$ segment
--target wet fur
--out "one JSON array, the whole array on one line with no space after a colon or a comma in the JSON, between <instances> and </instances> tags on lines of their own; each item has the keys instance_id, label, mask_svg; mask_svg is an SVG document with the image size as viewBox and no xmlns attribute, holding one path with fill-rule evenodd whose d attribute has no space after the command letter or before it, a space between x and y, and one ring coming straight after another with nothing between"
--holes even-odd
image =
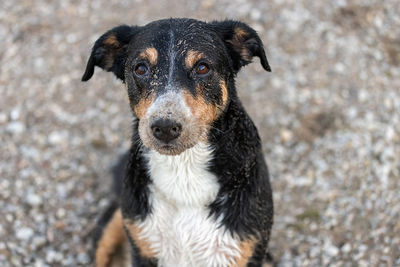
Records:
<instances>
[{"instance_id":1,"label":"wet fur","mask_svg":"<svg viewBox=\"0 0 400 267\"><path fill-rule=\"evenodd\" d=\"M207 229L231 242L231 254L218 262L224 265L228 260L234 265L261 266L268 258L268 244L273 218L273 203L267 168L262 153L261 143L256 127L246 112L237 96L234 79L240 68L250 63L253 57L259 57L264 70L271 71L261 41L253 29L241 22L229 21L207 23L186 19L172 19L153 22L143 27L133 26L119 26L107 32L95 43L82 80L86 81L92 77L95 65L113 73L126 84L131 106L136 117L133 127L132 145L130 150L113 170L115 175L115 189L119 198L119 203L114 203L99 221L96 231L96 245L104 238L103 234L113 215L121 210L125 224L124 228L130 245L133 266L156 266L164 256L161 252L149 251L143 253L143 242L138 242L138 236L130 234L128 227L137 227L142 233L140 238L152 245L153 239L157 237L152 229L146 232L145 228L157 220L158 208L165 204L153 204L162 200L158 191L167 189L168 184L157 184L162 175L148 165L159 157L154 155L156 147L143 146L143 135L140 129L143 118L153 101L143 106L142 101L162 95L173 86L181 91L193 113L196 108L205 109L205 113L194 119L206 136L199 134L189 141L198 140L188 147L182 146L177 148L176 153L172 153L178 159L176 168L185 168L184 159L179 157L201 142L205 143L207 148L198 155L200 158L205 155L205 159L194 161L191 170L197 170L189 182L193 184L200 174L211 185L205 192L195 192L186 197L181 188L172 188L170 196L178 209L193 197L192 209L199 209L203 212L200 219L209 221ZM165 75L161 74L149 84L132 76L134 62L139 55L147 57L155 64L160 64L158 71L165 71ZM206 80L184 75L184 71L196 64L200 54L206 54L214 69L214 75ZM146 43L155 31L167 33L155 43ZM148 48L168 51L168 61L163 62L162 54L154 52ZM182 67L173 65L182 56ZM177 44L187 46L181 50L174 50ZM215 108L213 115L201 122ZM134 110L140 106L141 113ZM202 198L207 192L209 197ZM189 53L185 60L184 54ZM174 244L173 239L168 244ZM156 163L162 165L163 161ZM153 243L156 248L158 243Z\"/></svg>"}]
</instances>

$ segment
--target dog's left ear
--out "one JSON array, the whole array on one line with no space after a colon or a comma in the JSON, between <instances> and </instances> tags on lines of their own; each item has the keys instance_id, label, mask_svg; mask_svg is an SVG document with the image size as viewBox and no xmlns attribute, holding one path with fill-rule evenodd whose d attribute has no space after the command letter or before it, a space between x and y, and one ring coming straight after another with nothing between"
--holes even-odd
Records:
<instances>
[{"instance_id":1,"label":"dog's left ear","mask_svg":"<svg viewBox=\"0 0 400 267\"><path fill-rule=\"evenodd\" d=\"M88 61L85 72L82 78L82 81L86 81L90 79L94 73L95 65L107 71L112 72L116 75L116 77L124 81L124 67L126 58L127 48L129 43L136 32L138 27L134 26L121 25L110 30L103 34L95 43Z\"/></svg>"},{"instance_id":2,"label":"dog's left ear","mask_svg":"<svg viewBox=\"0 0 400 267\"><path fill-rule=\"evenodd\" d=\"M253 57L256 56L260 58L261 64L266 71L271 71L269 64L266 57L262 42L255 30L250 27L244 23L230 20L225 21L219 22L218 21L210 23L217 33L220 34L226 45L229 53L232 60L234 71L237 72L241 69L240 68L250 63L251 63Z\"/></svg>"}]
</instances>

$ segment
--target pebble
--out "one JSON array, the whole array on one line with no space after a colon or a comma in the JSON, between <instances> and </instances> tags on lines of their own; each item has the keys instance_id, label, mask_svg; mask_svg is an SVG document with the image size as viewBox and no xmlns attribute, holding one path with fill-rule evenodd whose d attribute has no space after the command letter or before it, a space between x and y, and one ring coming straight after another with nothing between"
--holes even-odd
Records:
<instances>
[{"instance_id":1,"label":"pebble","mask_svg":"<svg viewBox=\"0 0 400 267\"><path fill-rule=\"evenodd\" d=\"M283 143L287 143L291 141L293 137L293 132L287 129L282 129L280 133L280 136Z\"/></svg>"},{"instance_id":2,"label":"pebble","mask_svg":"<svg viewBox=\"0 0 400 267\"><path fill-rule=\"evenodd\" d=\"M346 243L346 244L342 246L341 251L346 254L349 253L350 253L351 249L351 245L348 243Z\"/></svg>"},{"instance_id":3,"label":"pebble","mask_svg":"<svg viewBox=\"0 0 400 267\"><path fill-rule=\"evenodd\" d=\"M0 113L0 124L5 124L6 123L8 119L7 120L7 115L5 113L1 112Z\"/></svg>"},{"instance_id":4,"label":"pebble","mask_svg":"<svg viewBox=\"0 0 400 267\"><path fill-rule=\"evenodd\" d=\"M17 108L13 109L10 113L10 116L11 120L18 120L20 117L20 110Z\"/></svg>"},{"instance_id":5,"label":"pebble","mask_svg":"<svg viewBox=\"0 0 400 267\"><path fill-rule=\"evenodd\" d=\"M64 143L65 143L67 134L64 130L63 132L57 131L52 131L48 137L48 142L53 145L58 145Z\"/></svg>"},{"instance_id":6,"label":"pebble","mask_svg":"<svg viewBox=\"0 0 400 267\"><path fill-rule=\"evenodd\" d=\"M79 253L77 257L77 259L78 263L83 264L87 264L89 262L89 258L87 254L83 253Z\"/></svg>"},{"instance_id":7,"label":"pebble","mask_svg":"<svg viewBox=\"0 0 400 267\"><path fill-rule=\"evenodd\" d=\"M39 247L40 247L46 244L46 238L42 236L37 236L33 238L32 243L36 248Z\"/></svg>"},{"instance_id":8,"label":"pebble","mask_svg":"<svg viewBox=\"0 0 400 267\"><path fill-rule=\"evenodd\" d=\"M328 245L324 247L324 248L325 253L331 257L337 256L339 252L339 250L336 246L332 245Z\"/></svg>"},{"instance_id":9,"label":"pebble","mask_svg":"<svg viewBox=\"0 0 400 267\"><path fill-rule=\"evenodd\" d=\"M7 126L7 131L13 134L22 134L25 130L25 126L22 122L18 121L12 121L14 122L10 122Z\"/></svg>"},{"instance_id":10,"label":"pebble","mask_svg":"<svg viewBox=\"0 0 400 267\"><path fill-rule=\"evenodd\" d=\"M48 250L46 253L46 262L48 263L52 263L59 262L61 261L63 257L61 253L59 252L57 252L53 250Z\"/></svg>"},{"instance_id":11,"label":"pebble","mask_svg":"<svg viewBox=\"0 0 400 267\"><path fill-rule=\"evenodd\" d=\"M31 238L33 236L34 232L32 229L27 227L25 227L18 229L16 232L16 237L21 240L27 240Z\"/></svg>"},{"instance_id":12,"label":"pebble","mask_svg":"<svg viewBox=\"0 0 400 267\"><path fill-rule=\"evenodd\" d=\"M26 198L27 203L31 205L32 206L37 206L41 204L42 202L41 197L39 195L32 193L31 193L27 195Z\"/></svg>"}]
</instances>

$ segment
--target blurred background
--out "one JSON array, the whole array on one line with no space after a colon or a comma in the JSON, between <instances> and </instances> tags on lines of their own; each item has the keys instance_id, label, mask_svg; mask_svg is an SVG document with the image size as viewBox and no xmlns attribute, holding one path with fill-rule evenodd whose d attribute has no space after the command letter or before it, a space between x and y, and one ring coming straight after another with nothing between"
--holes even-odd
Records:
<instances>
[{"instance_id":1,"label":"blurred background","mask_svg":"<svg viewBox=\"0 0 400 267\"><path fill-rule=\"evenodd\" d=\"M279 266L400 266L400 4L398 0L317 1L309 0L234 0L152 1L100 0L90 1L2 0L0 6L0 266L73 266L90 264L91 230L96 219L109 202L110 194L109 167L129 145L132 118L123 85L110 74L97 69L93 78L87 83L80 82L92 45L101 34L120 23L142 25L156 19L172 17L192 17L207 21L228 18L244 21L257 30L264 43L273 73L264 72L257 59L238 75L237 83L240 96L259 129L274 188L275 222L270 243L271 250Z\"/></svg>"}]
</instances>

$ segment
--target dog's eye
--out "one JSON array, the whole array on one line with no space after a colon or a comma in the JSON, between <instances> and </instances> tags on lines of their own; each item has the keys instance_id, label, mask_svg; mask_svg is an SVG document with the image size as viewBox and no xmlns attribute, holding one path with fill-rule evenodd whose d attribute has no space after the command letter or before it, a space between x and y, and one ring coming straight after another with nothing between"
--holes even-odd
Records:
<instances>
[{"instance_id":1,"label":"dog's eye","mask_svg":"<svg viewBox=\"0 0 400 267\"><path fill-rule=\"evenodd\" d=\"M205 63L200 63L196 68L196 70L195 70L198 75L205 75L210 72L209 66Z\"/></svg>"},{"instance_id":2,"label":"dog's eye","mask_svg":"<svg viewBox=\"0 0 400 267\"><path fill-rule=\"evenodd\" d=\"M148 73L148 69L146 65L142 63L141 63L137 65L136 64L135 71L136 75L141 76L143 76L147 74Z\"/></svg>"}]
</instances>

